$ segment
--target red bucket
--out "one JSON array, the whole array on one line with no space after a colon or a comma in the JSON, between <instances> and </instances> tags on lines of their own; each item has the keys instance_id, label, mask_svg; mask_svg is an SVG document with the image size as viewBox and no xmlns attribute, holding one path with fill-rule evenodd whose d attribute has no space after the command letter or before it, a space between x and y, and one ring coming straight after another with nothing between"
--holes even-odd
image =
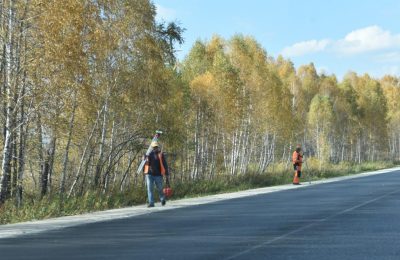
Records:
<instances>
[{"instance_id":1,"label":"red bucket","mask_svg":"<svg viewBox=\"0 0 400 260\"><path fill-rule=\"evenodd\" d=\"M167 187L163 189L163 191L164 195L168 198L172 196L173 192L171 188L169 187Z\"/></svg>"}]
</instances>

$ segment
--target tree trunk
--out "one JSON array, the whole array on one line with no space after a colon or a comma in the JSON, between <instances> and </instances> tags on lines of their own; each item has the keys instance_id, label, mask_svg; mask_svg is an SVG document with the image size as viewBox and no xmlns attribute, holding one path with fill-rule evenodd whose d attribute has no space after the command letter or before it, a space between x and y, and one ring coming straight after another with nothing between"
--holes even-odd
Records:
<instances>
[{"instance_id":1,"label":"tree trunk","mask_svg":"<svg viewBox=\"0 0 400 260\"><path fill-rule=\"evenodd\" d=\"M73 129L74 127L75 113L77 105L77 101L76 92L74 94L74 102L73 109L69 125L69 130L67 142L65 150L65 153L63 163L63 169L61 174L60 189L60 211L63 211L63 204L65 188L66 173L67 169L69 155L69 151L71 142Z\"/></svg>"},{"instance_id":2,"label":"tree trunk","mask_svg":"<svg viewBox=\"0 0 400 260\"><path fill-rule=\"evenodd\" d=\"M18 167L17 186L16 196L17 200L17 206L19 209L22 205L22 200L23 188L22 184L23 176L25 168L25 159L26 143L29 126L28 123L25 127L25 131L24 129L25 113L24 100L22 100L21 107L21 119L22 123L20 124L19 139L20 146L19 147L19 165ZM26 82L26 71L24 74L24 78L22 88L23 88L22 92L22 96L23 98L25 94Z\"/></svg>"},{"instance_id":3,"label":"tree trunk","mask_svg":"<svg viewBox=\"0 0 400 260\"><path fill-rule=\"evenodd\" d=\"M12 61L12 43L13 21L14 12L13 11L14 5L14 1L10 0L8 14L9 12L7 31L8 31L6 47L5 72L5 82L7 103L6 124L6 131L4 143L3 153L3 157L1 170L2 170L0 178L0 205L4 203L7 197L8 192L8 184L10 180L11 169L12 153L13 155L12 147L13 149L12 140L12 132L14 128L12 115L14 114L14 110L13 97L11 89Z\"/></svg>"},{"instance_id":4,"label":"tree trunk","mask_svg":"<svg viewBox=\"0 0 400 260\"><path fill-rule=\"evenodd\" d=\"M13 153L12 166L11 177L11 181L9 182L9 186L8 190L9 192L7 196L10 197L14 197L16 192L17 182L18 159L18 150L17 137L17 133L14 131L12 134L12 138L13 142L12 143L13 147L12 149ZM16 126L16 121L14 121L13 125Z\"/></svg>"},{"instance_id":5,"label":"tree trunk","mask_svg":"<svg viewBox=\"0 0 400 260\"><path fill-rule=\"evenodd\" d=\"M115 121L113 120L112 124L111 135L110 140L111 138L110 145L110 153L108 159L108 165L107 170L104 176L103 185L103 191L106 192L108 188L110 176L112 168L113 154L114 146L115 128Z\"/></svg>"},{"instance_id":6,"label":"tree trunk","mask_svg":"<svg viewBox=\"0 0 400 260\"><path fill-rule=\"evenodd\" d=\"M132 163L134 162L135 157L132 152L129 153L129 157L128 162L129 160L128 166L126 170L123 175L122 179L120 183L120 191L122 192L124 188L124 186L125 186L128 179L128 178Z\"/></svg>"},{"instance_id":7,"label":"tree trunk","mask_svg":"<svg viewBox=\"0 0 400 260\"><path fill-rule=\"evenodd\" d=\"M79 167L75 175L75 178L73 183L69 191L68 195L67 199L68 198L71 196L74 189L80 177L81 171L86 154L91 141L93 137L94 133L96 129L102 113L104 106L103 106L101 110L98 113L97 119L96 120L94 124L91 132L89 136L85 145L84 151L83 151L80 162Z\"/></svg>"},{"instance_id":8,"label":"tree trunk","mask_svg":"<svg viewBox=\"0 0 400 260\"><path fill-rule=\"evenodd\" d=\"M44 161L43 164L43 169L41 173L40 188L40 195L42 199L46 194L47 192L48 181L50 165L49 163L50 155L48 154L47 153Z\"/></svg>"},{"instance_id":9,"label":"tree trunk","mask_svg":"<svg viewBox=\"0 0 400 260\"><path fill-rule=\"evenodd\" d=\"M49 156L49 167L48 184L48 190L51 195L52 189L52 179L53 173L54 159L56 148L56 141L58 140L54 136L50 143L49 152L48 150Z\"/></svg>"},{"instance_id":10,"label":"tree trunk","mask_svg":"<svg viewBox=\"0 0 400 260\"><path fill-rule=\"evenodd\" d=\"M104 106L102 130L102 135L99 150L99 155L96 167L95 175L94 180L94 187L99 187L99 184L101 176L103 161L104 151L106 135L107 121L108 103L108 99L107 99Z\"/></svg>"},{"instance_id":11,"label":"tree trunk","mask_svg":"<svg viewBox=\"0 0 400 260\"><path fill-rule=\"evenodd\" d=\"M37 148L39 160L39 167L40 175L43 171L44 167L44 162L43 143L43 134L42 129L41 116L40 112L37 112L36 128L38 140L38 144Z\"/></svg>"}]
</instances>

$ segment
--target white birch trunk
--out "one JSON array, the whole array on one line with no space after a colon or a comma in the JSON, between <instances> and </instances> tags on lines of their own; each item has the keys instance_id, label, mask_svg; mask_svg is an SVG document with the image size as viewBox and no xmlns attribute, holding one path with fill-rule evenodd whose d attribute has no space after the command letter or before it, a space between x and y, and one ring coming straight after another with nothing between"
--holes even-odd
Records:
<instances>
[{"instance_id":1,"label":"white birch trunk","mask_svg":"<svg viewBox=\"0 0 400 260\"><path fill-rule=\"evenodd\" d=\"M63 169L61 174L60 189L60 204L62 208L65 189L66 173L68 164L69 156L69 152L72 136L74 126L75 118L75 113L77 105L77 101L76 92L74 94L74 102L73 109L69 125L69 130L67 142L65 150L65 153L63 163Z\"/></svg>"},{"instance_id":2,"label":"white birch trunk","mask_svg":"<svg viewBox=\"0 0 400 260\"><path fill-rule=\"evenodd\" d=\"M7 33L8 31L6 46L5 55L6 53L5 62L5 90L7 102L6 115L5 138L4 143L3 154L3 158L1 167L0 186L0 204L2 204L6 199L8 192L8 183L10 180L11 169L12 153L12 131L14 128L13 124L14 120L12 117L14 110L13 98L11 89L12 61L12 48L13 16L14 1L10 0L9 3Z\"/></svg>"},{"instance_id":3,"label":"white birch trunk","mask_svg":"<svg viewBox=\"0 0 400 260\"><path fill-rule=\"evenodd\" d=\"M106 133L107 123L107 122L108 102L108 96L105 102L103 118L102 131L101 140L99 150L99 155L97 163L96 168L94 179L94 186L97 187L98 187L101 176L103 160L105 143L106 136L107 132Z\"/></svg>"},{"instance_id":4,"label":"white birch trunk","mask_svg":"<svg viewBox=\"0 0 400 260\"><path fill-rule=\"evenodd\" d=\"M110 151L108 159L108 164L107 171L105 174L103 183L104 183L103 191L106 192L107 189L109 184L110 175L112 168L112 158L113 156L112 151L114 150L114 146L115 130L115 122L113 119L112 125L110 141Z\"/></svg>"}]
</instances>

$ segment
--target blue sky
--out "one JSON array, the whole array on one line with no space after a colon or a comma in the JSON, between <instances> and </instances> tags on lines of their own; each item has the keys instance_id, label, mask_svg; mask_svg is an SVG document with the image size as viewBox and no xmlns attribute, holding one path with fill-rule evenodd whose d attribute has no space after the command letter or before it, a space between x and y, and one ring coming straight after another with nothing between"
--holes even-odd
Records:
<instances>
[{"instance_id":1,"label":"blue sky","mask_svg":"<svg viewBox=\"0 0 400 260\"><path fill-rule=\"evenodd\" d=\"M337 75L340 81L346 72L351 70L360 74L367 73L374 77L380 77L386 74L400 76L400 0L394 0L302 0L279 0L275 1L265 0L152 0L157 8L157 20L162 21L178 21L186 30L184 34L185 43L179 47L178 57L181 61L189 51L196 40L209 40L215 33L227 39L238 33L252 36L264 47L268 54L276 58L280 54L292 61L296 67L313 62L318 71Z\"/></svg>"}]
</instances>

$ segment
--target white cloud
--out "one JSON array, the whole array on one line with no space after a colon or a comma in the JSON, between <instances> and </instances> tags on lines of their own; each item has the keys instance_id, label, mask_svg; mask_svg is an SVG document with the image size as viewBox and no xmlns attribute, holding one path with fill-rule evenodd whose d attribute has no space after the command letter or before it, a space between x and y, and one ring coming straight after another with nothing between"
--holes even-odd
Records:
<instances>
[{"instance_id":1,"label":"white cloud","mask_svg":"<svg viewBox=\"0 0 400 260\"><path fill-rule=\"evenodd\" d=\"M305 41L293 44L292 46L287 47L283 49L282 54L284 56L292 57L295 56L301 56L306 54L313 53L325 50L328 45L331 42L328 40L319 40L321 41L315 40L311 40L309 41Z\"/></svg>"},{"instance_id":2,"label":"white cloud","mask_svg":"<svg viewBox=\"0 0 400 260\"><path fill-rule=\"evenodd\" d=\"M390 31L386 31L375 25L353 31L346 35L344 39L338 40L335 45L336 49L339 53L348 54L354 54L366 52L391 48L396 47L400 47L400 35L393 35Z\"/></svg>"},{"instance_id":3,"label":"white cloud","mask_svg":"<svg viewBox=\"0 0 400 260\"><path fill-rule=\"evenodd\" d=\"M176 18L176 14L177 12L173 9L164 7L158 4L155 4L157 14L156 16L158 20L164 20L168 21L173 20Z\"/></svg>"},{"instance_id":4,"label":"white cloud","mask_svg":"<svg viewBox=\"0 0 400 260\"><path fill-rule=\"evenodd\" d=\"M345 54L349 55L362 53L381 50L400 49L400 34L394 34L389 31L382 30L379 26L375 25L355 30L347 34L343 39L333 40L328 39L304 41L296 43L291 46L287 47L282 50L282 55L289 57L300 56L311 53L323 51L331 51L340 54ZM397 56L393 55L397 59L399 54L397 51ZM385 58L390 58L389 56Z\"/></svg>"}]
</instances>

